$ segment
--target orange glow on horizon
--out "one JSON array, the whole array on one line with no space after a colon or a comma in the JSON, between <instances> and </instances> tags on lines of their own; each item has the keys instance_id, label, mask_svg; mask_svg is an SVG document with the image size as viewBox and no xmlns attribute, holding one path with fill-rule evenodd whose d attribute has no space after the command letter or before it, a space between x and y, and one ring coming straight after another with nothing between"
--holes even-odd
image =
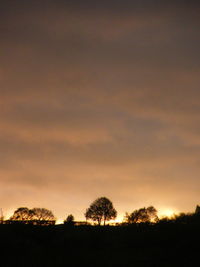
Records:
<instances>
[{"instance_id":1,"label":"orange glow on horizon","mask_svg":"<svg viewBox=\"0 0 200 267\"><path fill-rule=\"evenodd\" d=\"M168 217L166 218L171 218L176 214L178 213L177 210L171 208L167 208L165 209L161 209L158 213L158 217L161 218Z\"/></svg>"}]
</instances>

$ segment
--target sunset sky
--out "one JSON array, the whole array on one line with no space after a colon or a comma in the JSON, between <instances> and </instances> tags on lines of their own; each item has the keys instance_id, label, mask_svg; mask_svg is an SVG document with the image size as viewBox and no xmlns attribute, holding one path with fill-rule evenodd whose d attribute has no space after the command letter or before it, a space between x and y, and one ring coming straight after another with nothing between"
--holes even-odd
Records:
<instances>
[{"instance_id":1,"label":"sunset sky","mask_svg":"<svg viewBox=\"0 0 200 267\"><path fill-rule=\"evenodd\" d=\"M52 210L60 221L72 212L76 220L83 220L85 210L96 197L106 196L111 199L121 219L126 212L146 206L153 205L162 213L166 210L192 212L200 201L200 38L200 1L126 0L89 1L39 0L19 1L2 0L0 8L0 206L7 217L18 207L44 207Z\"/></svg>"}]
</instances>

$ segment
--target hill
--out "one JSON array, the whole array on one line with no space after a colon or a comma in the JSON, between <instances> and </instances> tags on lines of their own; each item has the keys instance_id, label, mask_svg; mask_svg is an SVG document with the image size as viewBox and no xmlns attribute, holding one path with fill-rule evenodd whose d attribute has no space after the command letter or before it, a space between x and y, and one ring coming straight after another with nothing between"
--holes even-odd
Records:
<instances>
[{"instance_id":1,"label":"hill","mask_svg":"<svg viewBox=\"0 0 200 267\"><path fill-rule=\"evenodd\" d=\"M158 225L112 226L101 227L87 226L80 226L68 227L64 225L46 226L16 225L0 225L1 250L2 260L5 259L6 263L2 266L26 266L31 267L50 266L89 266L93 267L97 266L122 266L151 267L160 266L164 267L173 266L195 266L195 259L198 258L200 234L200 229L199 225L156 224ZM9 252L10 257L3 258Z\"/></svg>"}]
</instances>

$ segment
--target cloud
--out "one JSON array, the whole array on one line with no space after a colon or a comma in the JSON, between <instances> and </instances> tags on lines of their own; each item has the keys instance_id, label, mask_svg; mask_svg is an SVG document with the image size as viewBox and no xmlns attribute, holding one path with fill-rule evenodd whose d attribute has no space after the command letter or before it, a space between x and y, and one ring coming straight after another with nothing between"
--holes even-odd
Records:
<instances>
[{"instance_id":1,"label":"cloud","mask_svg":"<svg viewBox=\"0 0 200 267\"><path fill-rule=\"evenodd\" d=\"M112 1L106 1L46 1L42 3L35 1L18 1L14 3L3 1L0 13L2 39L0 45L1 54L0 85L0 167L1 201L7 210L14 209L16 205L35 206L43 205L55 210L60 218L65 212L74 213L78 218L82 218L84 210L95 197L106 195L114 200L120 213L149 204L162 206L168 203L178 210L191 210L198 200L199 178L199 128L198 123L200 114L199 105L199 69L199 1L131 1Z\"/></svg>"}]
</instances>

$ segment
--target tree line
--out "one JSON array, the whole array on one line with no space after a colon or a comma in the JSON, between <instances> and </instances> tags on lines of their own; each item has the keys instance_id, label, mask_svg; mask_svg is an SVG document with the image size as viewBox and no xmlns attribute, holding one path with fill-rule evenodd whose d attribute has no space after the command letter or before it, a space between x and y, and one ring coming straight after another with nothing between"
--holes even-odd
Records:
<instances>
[{"instance_id":1,"label":"tree line","mask_svg":"<svg viewBox=\"0 0 200 267\"><path fill-rule=\"evenodd\" d=\"M161 219L158 218L157 211L153 206L146 207L135 210L131 213L126 213L123 220L122 225L128 225L142 223L149 223L154 224L160 222L170 222L168 221L186 222L195 216L200 214L200 206L197 205L196 209L194 214L189 214L181 213L178 215L174 215L174 217L170 219L166 217ZM54 225L56 221L56 218L53 213L49 210L45 208L36 208L30 209L26 207L21 207L15 210L13 214L8 220L4 220L2 215L0 222L8 224L19 223L41 225ZM104 197L100 197L93 201L90 206L86 210L85 214L86 222L83 224L88 224L92 221L95 225L104 225L111 220L115 220L117 216L117 212L112 203L108 198ZM74 225L75 223L74 216L70 213L64 221L64 224L69 225Z\"/></svg>"}]
</instances>

